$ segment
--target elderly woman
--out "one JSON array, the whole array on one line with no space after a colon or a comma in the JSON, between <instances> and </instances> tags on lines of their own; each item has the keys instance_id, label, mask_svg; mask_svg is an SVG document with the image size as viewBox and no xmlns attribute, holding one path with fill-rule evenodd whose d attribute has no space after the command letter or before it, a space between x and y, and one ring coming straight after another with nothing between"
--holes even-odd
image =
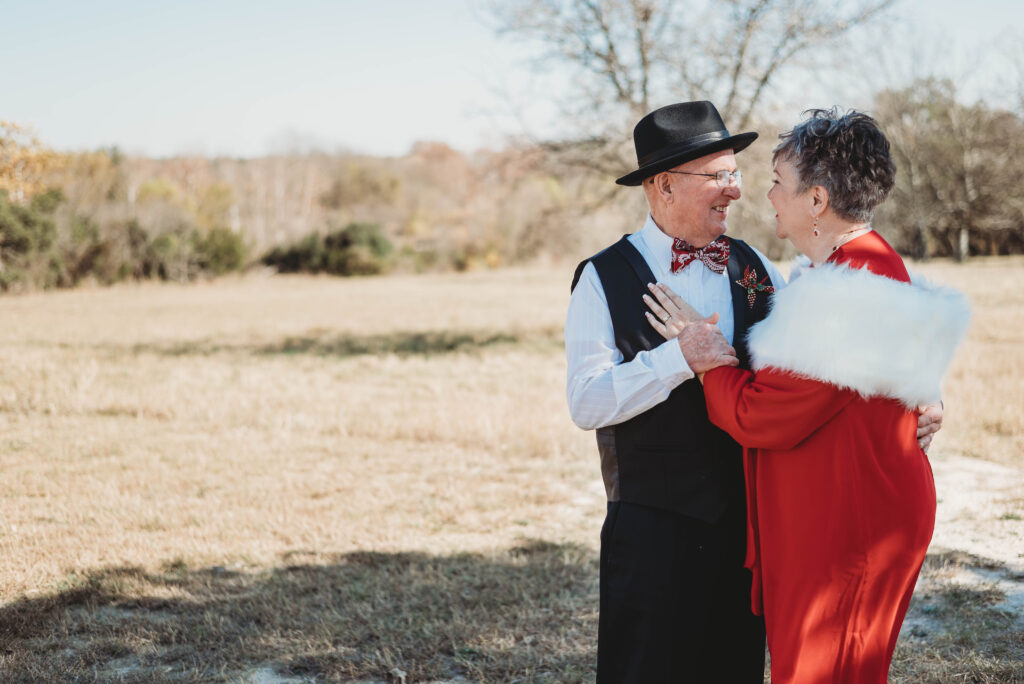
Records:
<instances>
[{"instance_id":1,"label":"elderly woman","mask_svg":"<svg viewBox=\"0 0 1024 684\"><path fill-rule=\"evenodd\" d=\"M774 683L885 682L897 637L933 531L936 497L930 466L916 439L917 406L938 400L940 380L966 328L969 311L964 296L911 278L899 256L868 224L874 208L886 198L894 183L895 169L886 139L872 118L855 112L812 110L810 117L783 135L773 155L774 182L768 196L777 212L777 236L791 241L811 262L774 295L770 316L750 330L748 341L754 373L723 365L702 377L710 420L743 444L748 504L748 567L754 572L753 609L765 616ZM685 303L660 286L654 288L662 307L651 306L666 322L650 319L665 337L677 332ZM753 298L770 296L768 289L751 279L736 282Z\"/></svg>"}]
</instances>

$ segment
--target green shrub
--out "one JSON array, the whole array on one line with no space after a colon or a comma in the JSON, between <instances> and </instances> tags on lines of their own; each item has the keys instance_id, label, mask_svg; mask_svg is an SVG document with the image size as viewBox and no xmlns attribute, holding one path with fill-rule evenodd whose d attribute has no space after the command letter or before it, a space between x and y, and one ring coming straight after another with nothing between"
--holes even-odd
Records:
<instances>
[{"instance_id":1,"label":"green shrub","mask_svg":"<svg viewBox=\"0 0 1024 684\"><path fill-rule=\"evenodd\" d=\"M186 281L203 274L221 275L245 267L246 249L242 237L227 228L217 227L201 233L191 221L179 218L155 232L146 228L136 218L100 225L88 217L76 214L64 205L64 196L58 189L37 194L27 207L9 202L6 193L0 192L0 290L46 289L56 287L73 287L88 277L106 285L127 278L153 278Z\"/></svg>"},{"instance_id":2,"label":"green shrub","mask_svg":"<svg viewBox=\"0 0 1024 684\"><path fill-rule=\"evenodd\" d=\"M343 228L329 232L325 236L314 233L306 236L289 247L276 247L265 254L261 261L283 273L326 273L345 276L378 274L386 271L393 248L377 224L361 223L350 223Z\"/></svg>"},{"instance_id":3,"label":"green shrub","mask_svg":"<svg viewBox=\"0 0 1024 684\"><path fill-rule=\"evenodd\" d=\"M52 214L56 211L57 207L65 201L64 193L60 189L51 188L34 196L29 207L34 211L45 214Z\"/></svg>"},{"instance_id":4,"label":"green shrub","mask_svg":"<svg viewBox=\"0 0 1024 684\"><path fill-rule=\"evenodd\" d=\"M195 235L195 249L199 266L203 271L217 275L221 275L234 271L242 269L245 265L247 251L245 243L241 235L225 227L213 227L204 236Z\"/></svg>"},{"instance_id":5,"label":"green shrub","mask_svg":"<svg viewBox=\"0 0 1024 684\"><path fill-rule=\"evenodd\" d=\"M21 289L34 286L52 287L58 284L62 267L60 256L56 249L57 229L51 213L42 210L49 207L23 207L9 202L5 192L0 192L0 290Z\"/></svg>"},{"instance_id":6,"label":"green shrub","mask_svg":"<svg viewBox=\"0 0 1024 684\"><path fill-rule=\"evenodd\" d=\"M111 244L101 237L99 227L86 217L74 215L70 217L69 231L65 240L60 247L60 260L63 267L58 287L72 287L91 275L104 284L108 284L113 281L111 269L108 265L111 255Z\"/></svg>"}]
</instances>

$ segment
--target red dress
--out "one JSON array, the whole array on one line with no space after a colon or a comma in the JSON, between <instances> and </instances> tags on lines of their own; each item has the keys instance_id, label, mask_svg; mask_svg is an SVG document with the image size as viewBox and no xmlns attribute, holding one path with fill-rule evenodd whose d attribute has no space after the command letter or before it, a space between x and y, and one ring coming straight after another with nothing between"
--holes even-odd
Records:
<instances>
[{"instance_id":1,"label":"red dress","mask_svg":"<svg viewBox=\"0 0 1024 684\"><path fill-rule=\"evenodd\" d=\"M704 387L710 419L743 445L748 504L748 566L754 573L753 606L765 616L774 683L885 682L897 637L933 531L936 497L930 464L916 441L917 405L933 399L941 377L922 378L915 363L906 360L927 352L933 335L950 337L952 346L939 352L950 358L966 326L966 303L958 293L923 291L913 286L901 259L879 235L870 232L840 248L829 261L837 266L811 269L776 294L771 315L751 331L750 346L755 373L725 366L706 373ZM928 314L943 309L939 324L952 327L917 336L913 328L935 324ZM900 387L931 382L933 390L901 396ZM924 311L900 330L902 308ZM895 316L882 312L895 307Z\"/></svg>"}]
</instances>

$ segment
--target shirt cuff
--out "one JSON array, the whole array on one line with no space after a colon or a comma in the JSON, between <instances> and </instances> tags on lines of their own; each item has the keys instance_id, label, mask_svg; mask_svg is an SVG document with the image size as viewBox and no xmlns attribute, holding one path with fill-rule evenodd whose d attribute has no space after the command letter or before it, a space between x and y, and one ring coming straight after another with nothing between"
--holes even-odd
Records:
<instances>
[{"instance_id":1,"label":"shirt cuff","mask_svg":"<svg viewBox=\"0 0 1024 684\"><path fill-rule=\"evenodd\" d=\"M677 340L669 339L650 352L650 358L651 366L659 379L668 389L673 389L684 381L694 377L694 374L687 363Z\"/></svg>"}]
</instances>

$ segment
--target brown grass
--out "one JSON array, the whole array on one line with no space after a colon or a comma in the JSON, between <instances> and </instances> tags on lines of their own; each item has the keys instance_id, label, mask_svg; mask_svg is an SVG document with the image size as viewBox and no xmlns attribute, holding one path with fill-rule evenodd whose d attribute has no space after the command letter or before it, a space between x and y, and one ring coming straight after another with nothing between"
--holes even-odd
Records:
<instances>
[{"instance_id":1,"label":"brown grass","mask_svg":"<svg viewBox=\"0 0 1024 684\"><path fill-rule=\"evenodd\" d=\"M1024 577L1014 576L999 565L961 552L933 551L927 557L898 646L890 676L893 681L922 682L941 684L948 682L972 682L983 684L1024 681L1024 631L1020 629L1023 615L1002 607L1007 595L995 582L962 582L956 576L965 569L984 572L989 576L1013 579L1018 592Z\"/></svg>"},{"instance_id":2,"label":"brown grass","mask_svg":"<svg viewBox=\"0 0 1024 684\"><path fill-rule=\"evenodd\" d=\"M936 262L911 266L933 280L956 287L969 294L972 303L973 313L967 342L958 354L946 380L946 416L949 426L936 440L943 451L999 462L1020 468L1024 466L1024 363L1024 258L979 258L966 267L946 262Z\"/></svg>"},{"instance_id":3,"label":"brown grass","mask_svg":"<svg viewBox=\"0 0 1024 684\"><path fill-rule=\"evenodd\" d=\"M351 280L253 277L190 287L148 285L0 299L0 679L8 681L89 680L240 680L265 672L312 680L384 679L394 666L408 672L410 681L465 678L470 681L590 681L596 637L596 547L604 504L592 435L574 429L565 410L561 324L568 298L569 268ZM947 383L947 425L932 453L964 453L1021 467L1024 354L1024 293L1016 285L1024 260L1003 260L968 265L928 264L924 272L970 291L976 307L975 325ZM995 637L979 627L983 644L906 641L897 678L905 682L970 653L991 660L990 672L1004 672L1022 643L991 652Z\"/></svg>"}]
</instances>

